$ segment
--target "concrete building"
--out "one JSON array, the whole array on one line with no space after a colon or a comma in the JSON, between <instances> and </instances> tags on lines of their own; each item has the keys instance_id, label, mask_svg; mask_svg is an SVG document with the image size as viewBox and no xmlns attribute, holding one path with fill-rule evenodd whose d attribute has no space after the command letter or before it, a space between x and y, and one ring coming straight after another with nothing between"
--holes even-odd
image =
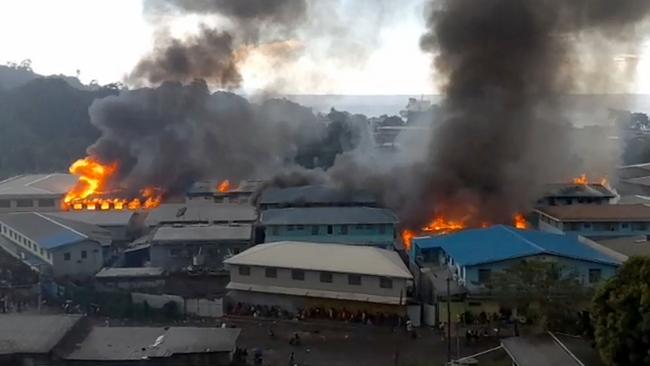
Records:
<instances>
[{"instance_id":1,"label":"concrete building","mask_svg":"<svg viewBox=\"0 0 650 366\"><path fill-rule=\"evenodd\" d=\"M218 271L223 270L223 260L246 249L252 244L253 228L251 224L233 224L231 225L212 225L164 226L157 228L151 239L150 256L151 265L165 270L169 272L177 272L188 268L213 270Z\"/></svg>"},{"instance_id":2,"label":"concrete building","mask_svg":"<svg viewBox=\"0 0 650 366\"><path fill-rule=\"evenodd\" d=\"M42 270L52 270L55 277L86 277L93 276L104 265L103 254L104 248L110 247L111 239L109 232L96 226L56 217L52 217L41 213L32 212L0 215L0 245L23 260Z\"/></svg>"},{"instance_id":3,"label":"concrete building","mask_svg":"<svg viewBox=\"0 0 650 366\"><path fill-rule=\"evenodd\" d=\"M394 213L388 209L365 207L309 207L307 208L295 208L273 209L262 211L260 221L264 231L264 242L287 241L296 241L351 244L370 245L392 250L396 236L395 226L398 220Z\"/></svg>"},{"instance_id":4,"label":"concrete building","mask_svg":"<svg viewBox=\"0 0 650 366\"><path fill-rule=\"evenodd\" d=\"M72 332L81 326L82 316L66 315L26 315L13 313L11 314L0 314L0 365L37 365L50 366L59 365L58 356L58 351Z\"/></svg>"},{"instance_id":5,"label":"concrete building","mask_svg":"<svg viewBox=\"0 0 650 366\"><path fill-rule=\"evenodd\" d=\"M363 309L370 313L378 310L393 313L403 313L405 306L412 276L396 252L372 247L334 244L321 244L288 241L257 245L224 261L230 270L229 296L234 303L275 305L292 312L297 310L323 306L327 307L352 309Z\"/></svg>"},{"instance_id":6,"label":"concrete building","mask_svg":"<svg viewBox=\"0 0 650 366\"><path fill-rule=\"evenodd\" d=\"M96 282L99 287L105 290L113 290L117 289L126 290L131 290L155 288L162 288L165 284L165 272L162 268L154 267L137 267L135 268L103 268L100 272L95 275Z\"/></svg>"},{"instance_id":7,"label":"concrete building","mask_svg":"<svg viewBox=\"0 0 650 366\"><path fill-rule=\"evenodd\" d=\"M149 211L144 223L146 228L151 229L155 227L163 225L182 224L188 225L195 224L252 224L256 221L258 216L255 207L247 205L237 204L222 204L189 202L181 204L173 203L160 205L158 208Z\"/></svg>"},{"instance_id":8,"label":"concrete building","mask_svg":"<svg viewBox=\"0 0 650 366\"><path fill-rule=\"evenodd\" d=\"M542 198L537 201L537 206L555 206L579 204L607 204L616 197L616 193L612 191L609 187L599 183L582 184L568 183L560 183L556 184L550 184L546 186L546 190Z\"/></svg>"},{"instance_id":9,"label":"concrete building","mask_svg":"<svg viewBox=\"0 0 650 366\"><path fill-rule=\"evenodd\" d=\"M539 220L538 224L539 230L556 233L569 233L581 235L592 239L596 239L644 235L650 235L650 206L642 204L630 204L628 205L581 205L546 207L537 209L536 212Z\"/></svg>"},{"instance_id":10,"label":"concrete building","mask_svg":"<svg viewBox=\"0 0 650 366\"><path fill-rule=\"evenodd\" d=\"M67 365L94 366L99 364L108 366L146 365L167 366L165 365L223 366L231 364L239 335L241 329L231 328L197 327L93 327L89 334L69 353L63 357Z\"/></svg>"},{"instance_id":11,"label":"concrete building","mask_svg":"<svg viewBox=\"0 0 650 366\"><path fill-rule=\"evenodd\" d=\"M61 203L63 198L68 191L78 181L74 175L54 173L55 174L44 174L22 175L10 178L0 182L0 212L21 212L32 211L49 212L61 210Z\"/></svg>"},{"instance_id":12,"label":"concrete building","mask_svg":"<svg viewBox=\"0 0 650 366\"><path fill-rule=\"evenodd\" d=\"M498 225L489 228L481 229L471 229L448 235L415 238L409 257L420 267L438 267L443 266L449 269L455 281L470 293L478 294L485 291L492 274L505 269L523 260L553 261L578 274L579 279L584 286L591 286L613 276L617 268L622 262L623 257L616 257L594 247L595 243L582 241L575 235L556 234L532 230L520 230L508 226Z\"/></svg>"},{"instance_id":13,"label":"concrete building","mask_svg":"<svg viewBox=\"0 0 650 366\"><path fill-rule=\"evenodd\" d=\"M339 207L358 206L373 207L377 206L376 198L372 195L364 191L349 192L333 187L318 185L303 186L283 188L273 187L268 188L263 191L258 201L258 205L262 210L293 207Z\"/></svg>"}]
</instances>

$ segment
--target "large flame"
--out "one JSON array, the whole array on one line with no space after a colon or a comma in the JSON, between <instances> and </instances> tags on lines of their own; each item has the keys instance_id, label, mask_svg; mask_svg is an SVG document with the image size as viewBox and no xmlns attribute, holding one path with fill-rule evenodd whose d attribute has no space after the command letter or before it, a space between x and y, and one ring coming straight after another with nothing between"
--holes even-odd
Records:
<instances>
[{"instance_id":1,"label":"large flame","mask_svg":"<svg viewBox=\"0 0 650 366\"><path fill-rule=\"evenodd\" d=\"M483 228L489 227L491 223L485 222L475 223L471 223L471 214L458 219L451 219L442 215L438 215L426 225L419 230L422 235L442 235L454 233L465 229L478 227ZM402 231L401 237L406 250L410 251L413 239L417 233L412 230L406 229ZM529 226L524 216L520 213L515 213L512 224L516 229L527 229Z\"/></svg>"},{"instance_id":2,"label":"large flame","mask_svg":"<svg viewBox=\"0 0 650 366\"><path fill-rule=\"evenodd\" d=\"M70 210L122 210L127 209L131 210L148 209L158 207L162 200L162 191L155 187L146 187L140 191L140 197L125 198L119 197L106 197L110 195L119 195L119 191L107 191L108 185L120 166L116 162L109 164L104 164L92 157L85 157L87 158L77 160L70 166L69 171L74 175L78 176L78 181L66 195L63 201L63 209Z\"/></svg>"},{"instance_id":3,"label":"large flame","mask_svg":"<svg viewBox=\"0 0 650 366\"><path fill-rule=\"evenodd\" d=\"M588 179L587 175L583 173L578 177L572 179L572 183L578 185L583 185L594 184L594 182L592 182ZM608 187L609 187L609 183L606 177L602 177L598 183L603 186Z\"/></svg>"},{"instance_id":4,"label":"large flame","mask_svg":"<svg viewBox=\"0 0 650 366\"><path fill-rule=\"evenodd\" d=\"M226 193L230 191L231 187L229 180L225 179L227 180L222 181L217 187L218 192L222 193Z\"/></svg>"}]
</instances>

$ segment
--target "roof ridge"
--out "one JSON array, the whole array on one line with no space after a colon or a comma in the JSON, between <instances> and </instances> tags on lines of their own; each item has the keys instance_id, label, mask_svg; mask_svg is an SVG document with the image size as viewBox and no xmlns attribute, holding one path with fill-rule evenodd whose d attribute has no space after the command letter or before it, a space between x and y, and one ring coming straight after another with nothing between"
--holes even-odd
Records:
<instances>
[{"instance_id":1,"label":"roof ridge","mask_svg":"<svg viewBox=\"0 0 650 366\"><path fill-rule=\"evenodd\" d=\"M512 235L522 240L528 244L535 248L541 252L546 253L550 252L522 235L515 229L509 226L505 225L500 225L501 227L507 231Z\"/></svg>"},{"instance_id":2,"label":"roof ridge","mask_svg":"<svg viewBox=\"0 0 650 366\"><path fill-rule=\"evenodd\" d=\"M64 224L42 214L38 212L31 212L34 214L54 224L64 228L77 234L88 240L89 236L70 227Z\"/></svg>"}]
</instances>

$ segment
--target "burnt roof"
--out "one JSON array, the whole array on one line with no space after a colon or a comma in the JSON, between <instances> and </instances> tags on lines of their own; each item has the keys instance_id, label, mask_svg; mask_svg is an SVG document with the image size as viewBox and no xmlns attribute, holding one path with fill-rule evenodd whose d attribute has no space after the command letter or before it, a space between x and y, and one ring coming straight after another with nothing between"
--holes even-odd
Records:
<instances>
[{"instance_id":1,"label":"burnt roof","mask_svg":"<svg viewBox=\"0 0 650 366\"><path fill-rule=\"evenodd\" d=\"M537 209L537 211L546 215L562 221L598 221L609 222L632 221L650 221L650 205L639 204L619 205L615 204L595 205L583 204L581 205L550 206Z\"/></svg>"},{"instance_id":2,"label":"burnt roof","mask_svg":"<svg viewBox=\"0 0 650 366\"><path fill-rule=\"evenodd\" d=\"M579 197L606 198L614 198L616 195L611 189L604 185L599 183L582 184L566 183L555 183L546 185L546 190L544 196L547 197L568 198Z\"/></svg>"}]
</instances>

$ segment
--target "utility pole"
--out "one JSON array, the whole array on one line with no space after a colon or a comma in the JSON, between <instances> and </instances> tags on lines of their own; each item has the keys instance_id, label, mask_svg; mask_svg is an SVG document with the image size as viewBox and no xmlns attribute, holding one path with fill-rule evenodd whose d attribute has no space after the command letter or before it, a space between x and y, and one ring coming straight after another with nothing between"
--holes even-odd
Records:
<instances>
[{"instance_id":1,"label":"utility pole","mask_svg":"<svg viewBox=\"0 0 650 366\"><path fill-rule=\"evenodd\" d=\"M447 359L448 365L451 361L451 354L452 350L451 337L451 320L450 297L450 281L451 279L449 274L446 279L446 286L447 292L446 296L447 304Z\"/></svg>"}]
</instances>

